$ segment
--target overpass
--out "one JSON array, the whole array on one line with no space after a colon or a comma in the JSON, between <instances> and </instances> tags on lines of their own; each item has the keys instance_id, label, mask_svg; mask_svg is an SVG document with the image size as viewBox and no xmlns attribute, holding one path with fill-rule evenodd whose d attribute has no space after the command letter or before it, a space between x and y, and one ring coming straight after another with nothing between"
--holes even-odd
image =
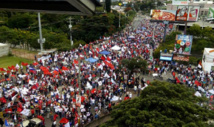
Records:
<instances>
[{"instance_id":1,"label":"overpass","mask_svg":"<svg viewBox=\"0 0 214 127\"><path fill-rule=\"evenodd\" d=\"M92 15L96 12L95 11L96 6L101 6L101 4L95 0L0 0L0 9L2 10L23 11L30 12L28 11L35 12L39 12L50 13L61 14L80 15Z\"/></svg>"}]
</instances>

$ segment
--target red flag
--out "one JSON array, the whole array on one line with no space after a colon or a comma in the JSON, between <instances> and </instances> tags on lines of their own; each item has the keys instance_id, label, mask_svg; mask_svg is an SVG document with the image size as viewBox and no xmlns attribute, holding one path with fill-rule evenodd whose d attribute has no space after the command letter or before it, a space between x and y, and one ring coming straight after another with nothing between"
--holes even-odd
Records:
<instances>
[{"instance_id":1,"label":"red flag","mask_svg":"<svg viewBox=\"0 0 214 127\"><path fill-rule=\"evenodd\" d=\"M12 69L9 65L8 68L9 70L13 70Z\"/></svg>"},{"instance_id":2,"label":"red flag","mask_svg":"<svg viewBox=\"0 0 214 127\"><path fill-rule=\"evenodd\" d=\"M22 112L22 108L18 107L17 110L17 112Z\"/></svg>"},{"instance_id":3,"label":"red flag","mask_svg":"<svg viewBox=\"0 0 214 127\"><path fill-rule=\"evenodd\" d=\"M66 70L64 71L69 70L67 67L63 66L62 69L62 70Z\"/></svg>"},{"instance_id":4,"label":"red flag","mask_svg":"<svg viewBox=\"0 0 214 127\"><path fill-rule=\"evenodd\" d=\"M53 71L54 76L55 75L59 75L59 71L58 73L55 69L55 71Z\"/></svg>"},{"instance_id":5,"label":"red flag","mask_svg":"<svg viewBox=\"0 0 214 127\"><path fill-rule=\"evenodd\" d=\"M34 67L35 66L39 64L36 62L33 63Z\"/></svg>"},{"instance_id":6,"label":"red flag","mask_svg":"<svg viewBox=\"0 0 214 127\"><path fill-rule=\"evenodd\" d=\"M27 63L22 62L22 64L21 62L22 66L27 66L29 64Z\"/></svg>"},{"instance_id":7,"label":"red flag","mask_svg":"<svg viewBox=\"0 0 214 127\"><path fill-rule=\"evenodd\" d=\"M111 60L108 56L107 59L108 61L112 61Z\"/></svg>"},{"instance_id":8,"label":"red flag","mask_svg":"<svg viewBox=\"0 0 214 127\"><path fill-rule=\"evenodd\" d=\"M73 63L76 64L78 64L78 60L76 60L74 59Z\"/></svg>"},{"instance_id":9,"label":"red flag","mask_svg":"<svg viewBox=\"0 0 214 127\"><path fill-rule=\"evenodd\" d=\"M199 81L195 80L194 84L198 86L201 86L202 85Z\"/></svg>"},{"instance_id":10,"label":"red flag","mask_svg":"<svg viewBox=\"0 0 214 127\"><path fill-rule=\"evenodd\" d=\"M83 96L81 96L81 104L85 99L85 97Z\"/></svg>"},{"instance_id":11,"label":"red flag","mask_svg":"<svg viewBox=\"0 0 214 127\"><path fill-rule=\"evenodd\" d=\"M102 55L101 60L105 61L105 57L103 56Z\"/></svg>"},{"instance_id":12,"label":"red flag","mask_svg":"<svg viewBox=\"0 0 214 127\"><path fill-rule=\"evenodd\" d=\"M130 99L128 96L123 98L125 99L123 100L126 100Z\"/></svg>"},{"instance_id":13,"label":"red flag","mask_svg":"<svg viewBox=\"0 0 214 127\"><path fill-rule=\"evenodd\" d=\"M0 68L0 71L7 71L3 68Z\"/></svg>"},{"instance_id":14,"label":"red flag","mask_svg":"<svg viewBox=\"0 0 214 127\"><path fill-rule=\"evenodd\" d=\"M34 114L35 113L34 109L31 109L31 114Z\"/></svg>"},{"instance_id":15,"label":"red flag","mask_svg":"<svg viewBox=\"0 0 214 127\"><path fill-rule=\"evenodd\" d=\"M99 48L96 48L96 51L99 52L100 52Z\"/></svg>"},{"instance_id":16,"label":"red flag","mask_svg":"<svg viewBox=\"0 0 214 127\"><path fill-rule=\"evenodd\" d=\"M176 76L175 80L176 78L176 83L180 83L180 81Z\"/></svg>"},{"instance_id":17,"label":"red flag","mask_svg":"<svg viewBox=\"0 0 214 127\"><path fill-rule=\"evenodd\" d=\"M56 113L54 116L54 121L56 121L56 119L58 116Z\"/></svg>"}]
</instances>

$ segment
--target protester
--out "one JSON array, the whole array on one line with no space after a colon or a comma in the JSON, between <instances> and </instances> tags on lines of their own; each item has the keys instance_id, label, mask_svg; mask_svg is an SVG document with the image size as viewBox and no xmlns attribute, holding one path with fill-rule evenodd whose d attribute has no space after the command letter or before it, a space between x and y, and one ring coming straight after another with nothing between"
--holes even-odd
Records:
<instances>
[{"instance_id":1,"label":"protester","mask_svg":"<svg viewBox=\"0 0 214 127\"><path fill-rule=\"evenodd\" d=\"M78 126L81 124L86 124L98 118L103 114L112 110L112 106L117 102L133 98L132 90L139 96L140 90L146 87L149 83L143 78L136 77L132 76L128 77L129 73L125 67L120 72L116 71L121 60L126 58L128 59L136 57L140 57L146 60L149 64L151 73L155 72L161 75L171 72L175 79L179 82L186 83L191 87L200 86L206 88L209 84L213 84L213 72L209 74L202 71L196 67L180 65L161 61L157 59L151 59L149 51L157 48L163 37L164 24L152 24L145 18L137 29L129 29L129 27L122 32L117 34L117 36L105 37L102 39L83 46L81 45L76 49L64 52L57 52L48 54L38 58L35 56L36 61L32 64L22 63L21 68L17 63L16 67L12 66L7 69L3 68L0 68L0 72L2 72L0 83L1 87L0 92L1 111L4 111L6 115L10 118L10 122L15 120L14 115L22 121L36 117L45 122L45 118L52 120L52 127L59 125L56 121L56 119L64 119L60 125L70 124L70 126ZM171 29L167 29L167 33L170 32ZM154 25L156 30L153 33ZM203 85L199 84L203 81Z\"/></svg>"}]
</instances>

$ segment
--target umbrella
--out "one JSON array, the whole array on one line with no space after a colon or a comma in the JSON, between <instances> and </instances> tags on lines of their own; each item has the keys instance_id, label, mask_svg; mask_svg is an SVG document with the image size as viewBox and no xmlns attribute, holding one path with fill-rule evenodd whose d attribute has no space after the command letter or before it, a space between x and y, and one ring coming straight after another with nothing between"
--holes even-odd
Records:
<instances>
[{"instance_id":1,"label":"umbrella","mask_svg":"<svg viewBox=\"0 0 214 127\"><path fill-rule=\"evenodd\" d=\"M132 36L127 37L130 39L135 39L135 37L131 35Z\"/></svg>"},{"instance_id":2,"label":"umbrella","mask_svg":"<svg viewBox=\"0 0 214 127\"><path fill-rule=\"evenodd\" d=\"M121 49L119 46L116 45L111 48L113 50L117 50L117 51Z\"/></svg>"},{"instance_id":3,"label":"umbrella","mask_svg":"<svg viewBox=\"0 0 214 127\"><path fill-rule=\"evenodd\" d=\"M101 52L98 53L100 54L107 55L111 53L105 50Z\"/></svg>"},{"instance_id":4,"label":"umbrella","mask_svg":"<svg viewBox=\"0 0 214 127\"><path fill-rule=\"evenodd\" d=\"M94 58L93 58L89 58L85 60L89 62L91 63L93 63L99 60Z\"/></svg>"},{"instance_id":5,"label":"umbrella","mask_svg":"<svg viewBox=\"0 0 214 127\"><path fill-rule=\"evenodd\" d=\"M69 122L68 120L69 119L63 118L58 122L61 123L65 123L65 124Z\"/></svg>"}]
</instances>

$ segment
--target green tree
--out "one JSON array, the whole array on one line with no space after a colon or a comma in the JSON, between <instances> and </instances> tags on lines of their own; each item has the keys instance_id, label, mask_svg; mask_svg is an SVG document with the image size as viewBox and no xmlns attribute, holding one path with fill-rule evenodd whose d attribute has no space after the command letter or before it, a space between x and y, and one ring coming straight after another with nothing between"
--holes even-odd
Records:
<instances>
[{"instance_id":1,"label":"green tree","mask_svg":"<svg viewBox=\"0 0 214 127\"><path fill-rule=\"evenodd\" d=\"M134 127L138 126L143 127L208 127L207 120L214 120L214 111L208 109L207 105L200 106L199 102L200 103L204 103L208 100L206 98L198 97L194 96L194 90L181 85L177 85L166 82L161 82L155 81L157 82L152 82L149 86L142 91L140 97L135 98L130 100L127 100L118 105L114 107L111 115L113 119L100 127L130 127L130 126Z\"/></svg>"},{"instance_id":2,"label":"green tree","mask_svg":"<svg viewBox=\"0 0 214 127\"><path fill-rule=\"evenodd\" d=\"M192 24L194 25L192 26L191 27L187 29L187 34L192 35L195 37L201 37L201 35L202 31L200 26L196 24Z\"/></svg>"},{"instance_id":3,"label":"green tree","mask_svg":"<svg viewBox=\"0 0 214 127\"><path fill-rule=\"evenodd\" d=\"M5 26L1 26L0 29L0 34L1 34L0 38L0 42L5 43L8 39L8 33L11 32L11 29Z\"/></svg>"},{"instance_id":4,"label":"green tree","mask_svg":"<svg viewBox=\"0 0 214 127\"><path fill-rule=\"evenodd\" d=\"M26 28L24 29L29 28L30 28L30 27L33 23L37 21L37 15L28 13L18 13L12 16L12 17L8 19L8 26L11 28L23 28L21 29Z\"/></svg>"},{"instance_id":5,"label":"green tree","mask_svg":"<svg viewBox=\"0 0 214 127\"><path fill-rule=\"evenodd\" d=\"M146 72L147 70L147 61L141 58L134 58L130 59L123 59L121 62L119 69L121 70L121 68L125 68L124 67L128 69L129 74L129 78L134 72Z\"/></svg>"}]
</instances>

